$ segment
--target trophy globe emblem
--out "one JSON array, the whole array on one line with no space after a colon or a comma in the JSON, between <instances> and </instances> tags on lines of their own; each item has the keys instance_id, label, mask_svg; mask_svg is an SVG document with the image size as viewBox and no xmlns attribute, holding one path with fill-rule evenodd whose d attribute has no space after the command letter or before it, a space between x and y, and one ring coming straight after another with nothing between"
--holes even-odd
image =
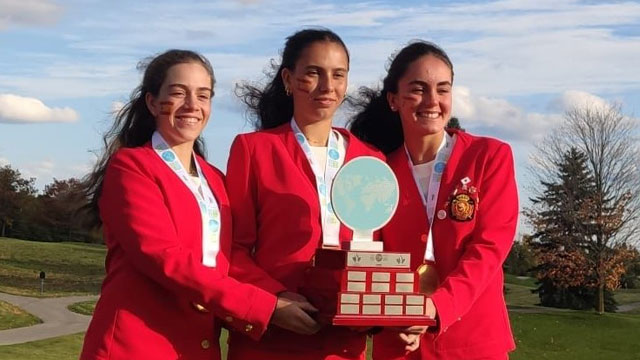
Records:
<instances>
[{"instance_id":1,"label":"trophy globe emblem","mask_svg":"<svg viewBox=\"0 0 640 360\"><path fill-rule=\"evenodd\" d=\"M391 168L384 162L374 157L364 156L355 159L345 164L336 174L331 191L331 199L333 210L340 222L354 231L353 241L347 245L352 250L362 250L383 251L382 242L373 242L373 232L381 228L391 219L397 208L399 200L399 189L397 180Z\"/></svg>"}]
</instances>

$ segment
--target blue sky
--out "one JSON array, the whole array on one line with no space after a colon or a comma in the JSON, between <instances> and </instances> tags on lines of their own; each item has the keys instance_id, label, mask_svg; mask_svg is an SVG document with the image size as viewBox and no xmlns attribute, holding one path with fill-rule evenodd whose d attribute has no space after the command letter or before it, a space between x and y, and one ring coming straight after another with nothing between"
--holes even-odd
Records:
<instances>
[{"instance_id":1,"label":"blue sky","mask_svg":"<svg viewBox=\"0 0 640 360\"><path fill-rule=\"evenodd\" d=\"M110 112L124 102L141 77L135 66L139 60L172 47L199 50L211 60L218 80L210 123L204 134L208 147L209 160L224 171L230 143L237 133L251 131L243 116L243 108L233 94L234 84L242 80L261 81L271 58L277 60L286 36L306 26L327 26L342 36L351 51L350 90L380 82L389 56L413 38L438 42L449 54L455 66L454 112L469 132L502 138L513 146L523 201L528 195L527 167L533 146L559 123L564 111L580 103L619 102L625 115L638 116L640 110L640 1L521 0L483 1L281 1L277 0L193 1L0 0L0 165L9 164L29 177L36 177L39 189L56 178L79 177L86 173L95 158L91 151L100 150L102 134L111 122Z\"/></svg>"}]
</instances>

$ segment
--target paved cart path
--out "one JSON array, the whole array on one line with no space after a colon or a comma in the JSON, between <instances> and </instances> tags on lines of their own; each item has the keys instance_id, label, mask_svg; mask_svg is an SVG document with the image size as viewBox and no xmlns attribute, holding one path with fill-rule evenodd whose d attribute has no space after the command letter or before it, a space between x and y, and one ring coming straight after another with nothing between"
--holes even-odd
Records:
<instances>
[{"instance_id":1,"label":"paved cart path","mask_svg":"<svg viewBox=\"0 0 640 360\"><path fill-rule=\"evenodd\" d=\"M0 345L5 345L18 344L22 343L67 335L86 331L91 317L75 313L68 310L67 306L74 303L91 300L97 300L98 296L93 295L89 296L79 296L48 298L38 298L12 295L0 292L0 300L4 301L19 307L28 312L41 319L43 323L27 327L4 330L0 331Z\"/></svg>"}]
</instances>

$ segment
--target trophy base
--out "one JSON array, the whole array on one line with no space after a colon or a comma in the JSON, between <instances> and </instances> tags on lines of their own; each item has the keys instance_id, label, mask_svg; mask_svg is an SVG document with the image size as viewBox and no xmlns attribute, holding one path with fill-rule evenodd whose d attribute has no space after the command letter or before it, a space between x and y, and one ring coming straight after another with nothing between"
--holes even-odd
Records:
<instances>
[{"instance_id":1,"label":"trophy base","mask_svg":"<svg viewBox=\"0 0 640 360\"><path fill-rule=\"evenodd\" d=\"M352 326L359 327L386 326L399 327L422 326L436 326L436 320L426 316L395 316L391 317L385 316L369 316L339 315L335 315L330 317L328 316L320 322L329 323L336 326Z\"/></svg>"}]
</instances>

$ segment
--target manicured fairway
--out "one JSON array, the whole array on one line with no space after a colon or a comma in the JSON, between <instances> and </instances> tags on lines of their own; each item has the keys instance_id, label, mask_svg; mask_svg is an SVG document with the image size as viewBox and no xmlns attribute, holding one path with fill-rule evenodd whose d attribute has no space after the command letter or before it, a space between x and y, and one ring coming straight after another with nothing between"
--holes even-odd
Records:
<instances>
[{"instance_id":1,"label":"manicured fairway","mask_svg":"<svg viewBox=\"0 0 640 360\"><path fill-rule=\"evenodd\" d=\"M516 360L533 359L582 360L603 360L607 359L624 360L640 359L640 315L626 314L608 314L600 315L590 312L569 311L565 312L528 314L520 313L510 313L511 320L518 348L511 358Z\"/></svg>"},{"instance_id":2,"label":"manicured fairway","mask_svg":"<svg viewBox=\"0 0 640 360\"><path fill-rule=\"evenodd\" d=\"M26 241L8 238L0 238L0 291L12 294L31 296L40 296L40 271L44 271L46 275L44 286L44 296L61 296L98 294L104 274L104 261L107 249L102 245L98 245L78 243L49 243Z\"/></svg>"},{"instance_id":3,"label":"manicured fairway","mask_svg":"<svg viewBox=\"0 0 640 360\"><path fill-rule=\"evenodd\" d=\"M0 330L3 330L29 326L37 324L41 322L38 318L11 304L7 303L3 301L0 301Z\"/></svg>"}]
</instances>

